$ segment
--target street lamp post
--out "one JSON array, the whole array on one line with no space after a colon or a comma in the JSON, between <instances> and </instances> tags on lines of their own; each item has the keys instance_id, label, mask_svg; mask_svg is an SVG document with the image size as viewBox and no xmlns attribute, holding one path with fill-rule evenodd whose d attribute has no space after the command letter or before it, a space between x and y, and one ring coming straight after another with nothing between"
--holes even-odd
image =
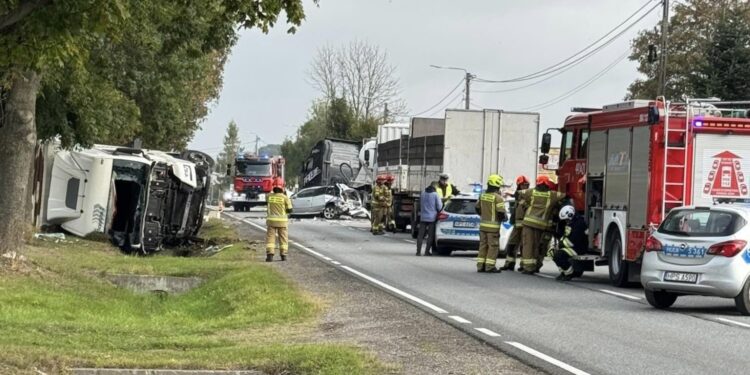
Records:
<instances>
[{"instance_id":1,"label":"street lamp post","mask_svg":"<svg viewBox=\"0 0 750 375\"><path fill-rule=\"evenodd\" d=\"M470 109L470 84L472 79L476 78L476 75L471 74L467 69L458 67L443 66L433 65L429 66L438 69L455 70L459 70L465 72L465 108L466 110Z\"/></svg>"}]
</instances>

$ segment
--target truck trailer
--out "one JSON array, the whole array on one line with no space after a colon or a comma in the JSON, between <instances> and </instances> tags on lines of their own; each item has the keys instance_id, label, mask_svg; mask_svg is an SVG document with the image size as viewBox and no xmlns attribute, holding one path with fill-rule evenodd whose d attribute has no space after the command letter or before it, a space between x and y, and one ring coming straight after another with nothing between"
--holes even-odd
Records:
<instances>
[{"instance_id":1,"label":"truck trailer","mask_svg":"<svg viewBox=\"0 0 750 375\"><path fill-rule=\"evenodd\" d=\"M377 144L377 174L390 174L394 176L394 219L398 229L405 230L407 225L411 225L413 236L418 220L418 197L425 187L438 180L440 174L445 172L451 175L451 182L462 192L473 192L477 186L483 185L488 175L498 173L511 182L517 175L522 174L532 179L536 179L539 129L539 113L487 110L466 110L450 109L445 112L444 118L411 118L408 134Z\"/></svg>"},{"instance_id":2,"label":"truck trailer","mask_svg":"<svg viewBox=\"0 0 750 375\"><path fill-rule=\"evenodd\" d=\"M587 220L590 252L572 258L575 271L591 271L597 265L608 265L611 284L622 286L639 280L640 268L646 241L671 209L686 205L708 206L721 203L749 202L748 184L742 168L750 157L750 133L749 102L724 102L695 99L676 104L660 98L656 100L636 100L604 106L600 110L568 116L561 129L560 166L557 170L559 189L573 199L577 211L584 214ZM542 139L541 153L546 154L550 148L551 134L546 133ZM547 163L546 155L541 155L539 163Z\"/></svg>"}]
</instances>

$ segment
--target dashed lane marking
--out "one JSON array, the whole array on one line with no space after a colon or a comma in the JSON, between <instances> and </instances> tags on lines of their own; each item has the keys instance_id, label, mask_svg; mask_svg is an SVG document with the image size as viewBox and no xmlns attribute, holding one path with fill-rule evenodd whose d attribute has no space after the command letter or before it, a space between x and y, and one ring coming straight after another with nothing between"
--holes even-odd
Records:
<instances>
[{"instance_id":1,"label":"dashed lane marking","mask_svg":"<svg viewBox=\"0 0 750 375\"><path fill-rule=\"evenodd\" d=\"M730 324L746 328L750 328L750 324L748 324L724 318L717 317L716 320Z\"/></svg>"},{"instance_id":2,"label":"dashed lane marking","mask_svg":"<svg viewBox=\"0 0 750 375\"><path fill-rule=\"evenodd\" d=\"M447 311L422 299L401 290L365 274L352 268L344 265L340 267L360 277L377 285L394 293L430 309L440 314L446 314Z\"/></svg>"},{"instance_id":3,"label":"dashed lane marking","mask_svg":"<svg viewBox=\"0 0 750 375\"><path fill-rule=\"evenodd\" d=\"M405 239L403 241L408 243L415 244L416 242L416 241Z\"/></svg>"},{"instance_id":4,"label":"dashed lane marking","mask_svg":"<svg viewBox=\"0 0 750 375\"><path fill-rule=\"evenodd\" d=\"M642 298L623 293L621 293L605 289L599 289L599 291L608 294L637 301L642 299Z\"/></svg>"},{"instance_id":5,"label":"dashed lane marking","mask_svg":"<svg viewBox=\"0 0 750 375\"><path fill-rule=\"evenodd\" d=\"M497 333L486 328L473 328L476 330L488 336L493 337L500 337L501 335Z\"/></svg>"},{"instance_id":6,"label":"dashed lane marking","mask_svg":"<svg viewBox=\"0 0 750 375\"><path fill-rule=\"evenodd\" d=\"M341 265L341 263L337 261L332 260L331 263L335 265Z\"/></svg>"},{"instance_id":7,"label":"dashed lane marking","mask_svg":"<svg viewBox=\"0 0 750 375\"><path fill-rule=\"evenodd\" d=\"M563 369L573 374L578 375L590 375L590 374L561 361L549 356L534 349L524 345L517 342L506 342L506 343L519 349L527 353L545 361Z\"/></svg>"},{"instance_id":8,"label":"dashed lane marking","mask_svg":"<svg viewBox=\"0 0 750 375\"><path fill-rule=\"evenodd\" d=\"M471 324L471 322L459 316L453 315L452 315L448 317L459 323L466 324Z\"/></svg>"}]
</instances>

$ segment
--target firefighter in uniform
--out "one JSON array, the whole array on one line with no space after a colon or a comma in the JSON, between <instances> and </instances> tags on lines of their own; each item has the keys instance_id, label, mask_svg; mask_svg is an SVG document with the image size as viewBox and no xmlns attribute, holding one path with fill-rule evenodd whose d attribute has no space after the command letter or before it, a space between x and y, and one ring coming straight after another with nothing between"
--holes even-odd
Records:
<instances>
[{"instance_id":1,"label":"firefighter in uniform","mask_svg":"<svg viewBox=\"0 0 750 375\"><path fill-rule=\"evenodd\" d=\"M371 230L373 235L377 235L384 234L384 225L383 220L387 196L386 189L384 185L385 180L385 176L381 175L376 177L376 185L373 190L372 211L371 217L372 219L372 225Z\"/></svg>"},{"instance_id":2,"label":"firefighter in uniform","mask_svg":"<svg viewBox=\"0 0 750 375\"><path fill-rule=\"evenodd\" d=\"M498 189L503 185L503 178L498 175L490 175L487 180L487 187L486 192L482 193L475 207L477 214L481 216L480 227L480 242L479 251L477 259L477 272L499 273L501 270L495 267L499 249L500 230L502 222L505 221L506 216L504 200Z\"/></svg>"},{"instance_id":3,"label":"firefighter in uniform","mask_svg":"<svg viewBox=\"0 0 750 375\"><path fill-rule=\"evenodd\" d=\"M384 217L384 222L386 225L387 230L395 232L396 228L394 215L393 214L393 194L392 185L395 179L394 176L389 174L385 176L384 186L387 188L386 193L386 197Z\"/></svg>"},{"instance_id":4,"label":"firefighter in uniform","mask_svg":"<svg viewBox=\"0 0 750 375\"><path fill-rule=\"evenodd\" d=\"M547 176L538 176L534 189L527 189L520 194L522 200L527 201L527 208L522 223L523 227L522 236L522 254L521 265L524 274L532 274L538 272L540 253L546 254L546 249L543 249L543 236L548 229L552 211L556 207L565 199L565 195L551 190L554 185Z\"/></svg>"},{"instance_id":5,"label":"firefighter in uniform","mask_svg":"<svg viewBox=\"0 0 750 375\"><path fill-rule=\"evenodd\" d=\"M510 223L514 226L507 243L507 253L505 263L501 268L501 270L509 270L513 271L515 267L517 255L520 253L519 248L521 244L523 224L522 223L526 208L526 202L521 199L521 192L529 188L531 183L525 175L519 175L516 180L517 189L513 195L515 199L515 208L511 214Z\"/></svg>"},{"instance_id":6,"label":"firefighter in uniform","mask_svg":"<svg viewBox=\"0 0 750 375\"><path fill-rule=\"evenodd\" d=\"M559 281L568 281L577 276L574 270L570 261L570 258L585 253L588 246L587 227L585 220L582 215L577 215L573 206L568 205L560 209L559 216L560 221L559 230L555 237L560 238L558 248L554 251L553 259L561 273L556 279Z\"/></svg>"},{"instance_id":7,"label":"firefighter in uniform","mask_svg":"<svg viewBox=\"0 0 750 375\"><path fill-rule=\"evenodd\" d=\"M281 260L285 262L288 249L288 215L292 213L292 206L291 201L284 193L283 180L275 180L273 186L273 192L267 196L266 202L267 204L267 218L266 223L267 227L266 242L266 262L272 262L278 237Z\"/></svg>"}]
</instances>

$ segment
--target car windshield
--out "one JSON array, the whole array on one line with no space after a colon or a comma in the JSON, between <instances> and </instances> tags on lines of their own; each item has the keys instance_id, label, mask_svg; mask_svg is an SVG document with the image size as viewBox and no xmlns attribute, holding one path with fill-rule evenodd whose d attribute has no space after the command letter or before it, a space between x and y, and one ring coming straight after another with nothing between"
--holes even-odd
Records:
<instances>
[{"instance_id":1,"label":"car windshield","mask_svg":"<svg viewBox=\"0 0 750 375\"><path fill-rule=\"evenodd\" d=\"M446 212L455 214L468 215L476 215L475 207L476 203L476 200L468 199L454 199L449 201L448 201L444 209Z\"/></svg>"},{"instance_id":2,"label":"car windshield","mask_svg":"<svg viewBox=\"0 0 750 375\"><path fill-rule=\"evenodd\" d=\"M237 174L240 176L271 176L271 168L270 163L243 162L242 162L238 161L237 164Z\"/></svg>"},{"instance_id":3,"label":"car windshield","mask_svg":"<svg viewBox=\"0 0 750 375\"><path fill-rule=\"evenodd\" d=\"M671 212L659 228L657 232L668 234L692 237L715 237L728 236L737 232L746 224L745 220L734 212L704 209L685 209Z\"/></svg>"}]
</instances>

